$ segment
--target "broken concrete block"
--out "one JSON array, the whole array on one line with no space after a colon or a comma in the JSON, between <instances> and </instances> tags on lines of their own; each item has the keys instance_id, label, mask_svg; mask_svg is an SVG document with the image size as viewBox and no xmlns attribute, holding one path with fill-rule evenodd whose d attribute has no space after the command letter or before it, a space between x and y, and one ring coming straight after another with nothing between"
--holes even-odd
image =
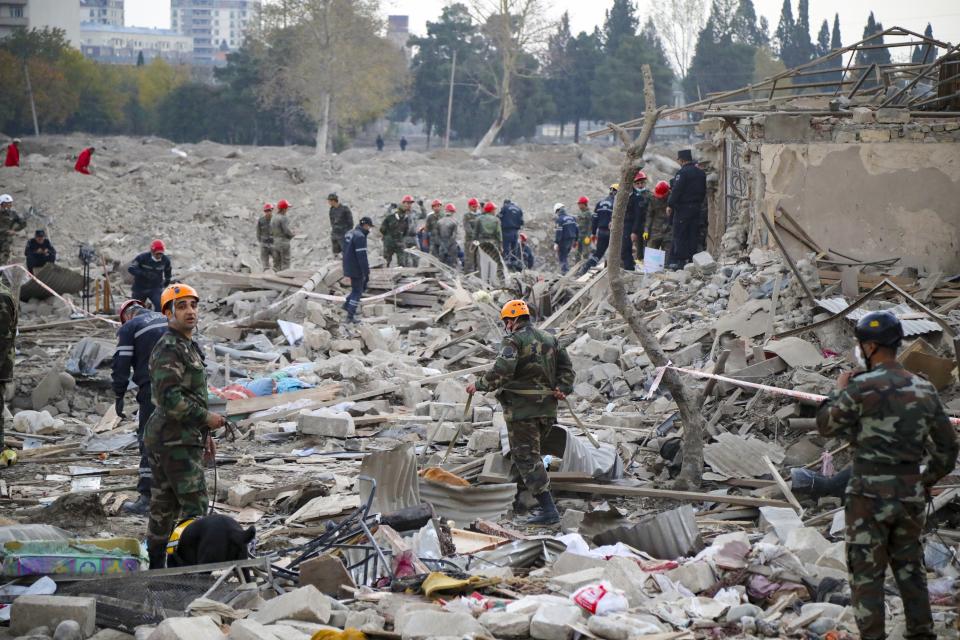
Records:
<instances>
[{"instance_id":1,"label":"broken concrete block","mask_svg":"<svg viewBox=\"0 0 960 640\"><path fill-rule=\"evenodd\" d=\"M717 263L711 254L707 250L693 255L692 259L693 263L702 274L711 274L715 272L718 266Z\"/></svg>"},{"instance_id":2,"label":"broken concrete block","mask_svg":"<svg viewBox=\"0 0 960 640\"><path fill-rule=\"evenodd\" d=\"M532 615L528 614L512 613L504 611L489 611L482 614L478 620L495 638L517 639L529 637L530 626Z\"/></svg>"},{"instance_id":3,"label":"broken concrete block","mask_svg":"<svg viewBox=\"0 0 960 640\"><path fill-rule=\"evenodd\" d=\"M314 435L329 437L344 438L355 435L355 426L353 417L348 412L340 412L327 408L321 408L313 410L304 409L298 414L297 425L299 434Z\"/></svg>"},{"instance_id":4,"label":"broken concrete block","mask_svg":"<svg viewBox=\"0 0 960 640\"><path fill-rule=\"evenodd\" d=\"M564 605L554 606L548 605L540 608L533 616L530 626L530 636L537 640L571 640L574 631L569 625L580 623L583 618L582 610L577 605Z\"/></svg>"},{"instance_id":5,"label":"broken concrete block","mask_svg":"<svg viewBox=\"0 0 960 640\"><path fill-rule=\"evenodd\" d=\"M831 544L818 530L810 527L801 527L790 531L784 544L785 548L794 553L802 562L812 564L814 563L827 551Z\"/></svg>"},{"instance_id":6,"label":"broken concrete block","mask_svg":"<svg viewBox=\"0 0 960 640\"><path fill-rule=\"evenodd\" d=\"M65 620L58 624L53 634L53 640L82 640L86 637L82 632L78 623L73 620Z\"/></svg>"},{"instance_id":7,"label":"broken concrete block","mask_svg":"<svg viewBox=\"0 0 960 640\"><path fill-rule=\"evenodd\" d=\"M892 124L909 123L911 118L909 109L903 108L888 108L879 108L875 113L876 122L883 124Z\"/></svg>"},{"instance_id":8,"label":"broken concrete block","mask_svg":"<svg viewBox=\"0 0 960 640\"><path fill-rule=\"evenodd\" d=\"M643 619L639 616L618 614L609 615L595 615L590 617L587 625L590 632L606 640L631 640L635 638L640 638L668 631L666 627L660 624L654 619Z\"/></svg>"},{"instance_id":9,"label":"broken concrete block","mask_svg":"<svg viewBox=\"0 0 960 640\"><path fill-rule=\"evenodd\" d=\"M186 617L168 618L162 621L153 632L149 635L147 640L221 640L225 637L218 626L211 618L204 616L198 617Z\"/></svg>"},{"instance_id":10,"label":"broken concrete block","mask_svg":"<svg viewBox=\"0 0 960 640\"><path fill-rule=\"evenodd\" d=\"M758 524L761 530L773 530L781 542L785 542L790 531L803 527L803 522L792 508L782 507L759 507L760 516Z\"/></svg>"},{"instance_id":11,"label":"broken concrete block","mask_svg":"<svg viewBox=\"0 0 960 640\"><path fill-rule=\"evenodd\" d=\"M87 640L135 640L135 636L112 629L103 629Z\"/></svg>"},{"instance_id":12,"label":"broken concrete block","mask_svg":"<svg viewBox=\"0 0 960 640\"><path fill-rule=\"evenodd\" d=\"M883 143L891 141L891 131L888 129L865 129L860 131L860 141L864 143Z\"/></svg>"},{"instance_id":13,"label":"broken concrete block","mask_svg":"<svg viewBox=\"0 0 960 640\"><path fill-rule=\"evenodd\" d=\"M593 583L599 582L605 579L605 567L594 567L560 575L555 575L550 580L547 585L550 590L569 595L581 587Z\"/></svg>"},{"instance_id":14,"label":"broken concrete block","mask_svg":"<svg viewBox=\"0 0 960 640\"><path fill-rule=\"evenodd\" d=\"M620 365L613 363L603 363L605 364L596 365L590 368L588 372L589 379L594 385L603 383L612 379L619 378L621 374Z\"/></svg>"},{"instance_id":15,"label":"broken concrete block","mask_svg":"<svg viewBox=\"0 0 960 640\"><path fill-rule=\"evenodd\" d=\"M229 640L280 640L280 637L273 631L273 627L268 627L255 621L246 619L242 619L232 623L228 636Z\"/></svg>"},{"instance_id":16,"label":"broken concrete block","mask_svg":"<svg viewBox=\"0 0 960 640\"><path fill-rule=\"evenodd\" d=\"M470 436L467 446L469 451L474 453L500 449L500 436L499 431L492 429L476 429Z\"/></svg>"},{"instance_id":17,"label":"broken concrete block","mask_svg":"<svg viewBox=\"0 0 960 640\"><path fill-rule=\"evenodd\" d=\"M576 532L579 528L585 515L585 512L568 508L562 514L560 523L561 533L567 533Z\"/></svg>"},{"instance_id":18,"label":"broken concrete block","mask_svg":"<svg viewBox=\"0 0 960 640\"><path fill-rule=\"evenodd\" d=\"M682 348L670 354L670 358L674 366L684 367L688 367L696 363L703 356L703 345L698 342Z\"/></svg>"},{"instance_id":19,"label":"broken concrete block","mask_svg":"<svg viewBox=\"0 0 960 640\"><path fill-rule=\"evenodd\" d=\"M764 610L753 604L745 603L733 606L727 611L725 619L726 623L738 623L744 617L758 618L764 613Z\"/></svg>"},{"instance_id":20,"label":"broken concrete block","mask_svg":"<svg viewBox=\"0 0 960 640\"><path fill-rule=\"evenodd\" d=\"M458 421L462 418L465 408L465 403L430 402L430 411L429 415L432 420L437 421L442 419L448 421Z\"/></svg>"},{"instance_id":21,"label":"broken concrete block","mask_svg":"<svg viewBox=\"0 0 960 640\"><path fill-rule=\"evenodd\" d=\"M76 597L49 595L21 595L13 603L10 614L10 631L14 636L24 635L32 629L42 626L54 628L63 620L73 620L79 624L84 637L92 636L96 629L96 599L88 597Z\"/></svg>"},{"instance_id":22,"label":"broken concrete block","mask_svg":"<svg viewBox=\"0 0 960 640\"><path fill-rule=\"evenodd\" d=\"M829 546L816 561L816 566L830 568L842 571L847 571L846 553L845 546L845 542L841 541L829 545Z\"/></svg>"},{"instance_id":23,"label":"broken concrete block","mask_svg":"<svg viewBox=\"0 0 960 640\"><path fill-rule=\"evenodd\" d=\"M624 372L624 381L632 387L642 386L647 378L643 368L638 366Z\"/></svg>"},{"instance_id":24,"label":"broken concrete block","mask_svg":"<svg viewBox=\"0 0 960 640\"><path fill-rule=\"evenodd\" d=\"M457 422L446 422L427 426L428 437L431 441L444 443L449 442L457 435Z\"/></svg>"},{"instance_id":25,"label":"broken concrete block","mask_svg":"<svg viewBox=\"0 0 960 640\"><path fill-rule=\"evenodd\" d=\"M565 551L559 555L551 568L552 575L560 575L572 573L587 569L605 566L607 561L602 559Z\"/></svg>"},{"instance_id":26,"label":"broken concrete block","mask_svg":"<svg viewBox=\"0 0 960 640\"><path fill-rule=\"evenodd\" d=\"M408 617L401 633L403 640L430 640L440 637L448 636L460 637L486 634L486 629L469 614L427 610L419 612L415 615Z\"/></svg>"},{"instance_id":27,"label":"broken concrete block","mask_svg":"<svg viewBox=\"0 0 960 640\"><path fill-rule=\"evenodd\" d=\"M307 585L267 601L264 607L250 615L249 618L262 624L267 624L285 619L298 620L325 624L329 621L331 613L331 604L329 598L312 585Z\"/></svg>"},{"instance_id":28,"label":"broken concrete block","mask_svg":"<svg viewBox=\"0 0 960 640\"><path fill-rule=\"evenodd\" d=\"M643 414L635 412L604 412L601 419L603 425L628 428L643 428L646 424Z\"/></svg>"},{"instance_id":29,"label":"broken concrete block","mask_svg":"<svg viewBox=\"0 0 960 640\"><path fill-rule=\"evenodd\" d=\"M605 345L600 357L601 361L605 363L617 363L621 355L620 349L617 345L606 344Z\"/></svg>"},{"instance_id":30,"label":"broken concrete block","mask_svg":"<svg viewBox=\"0 0 960 640\"><path fill-rule=\"evenodd\" d=\"M700 593L712 587L717 581L712 568L708 563L701 561L694 561L668 571L665 575L672 580L681 584L694 593Z\"/></svg>"},{"instance_id":31,"label":"broken concrete block","mask_svg":"<svg viewBox=\"0 0 960 640\"><path fill-rule=\"evenodd\" d=\"M474 423L491 422L493 419L494 412L492 407L479 406L473 408L473 419Z\"/></svg>"},{"instance_id":32,"label":"broken concrete block","mask_svg":"<svg viewBox=\"0 0 960 640\"><path fill-rule=\"evenodd\" d=\"M576 397L584 399L588 401L593 401L599 399L601 394L599 392L592 384L583 382L575 385L574 388L574 394Z\"/></svg>"},{"instance_id":33,"label":"broken concrete block","mask_svg":"<svg viewBox=\"0 0 960 640\"><path fill-rule=\"evenodd\" d=\"M452 379L446 379L439 382L435 387L434 398L437 402L449 404L466 404L468 397L464 385Z\"/></svg>"},{"instance_id":34,"label":"broken concrete block","mask_svg":"<svg viewBox=\"0 0 960 640\"><path fill-rule=\"evenodd\" d=\"M385 618L372 610L369 609L360 611L347 611L344 623L344 628L355 628L365 632L383 631L385 624Z\"/></svg>"},{"instance_id":35,"label":"broken concrete block","mask_svg":"<svg viewBox=\"0 0 960 640\"><path fill-rule=\"evenodd\" d=\"M875 116L873 110L865 107L854 107L852 110L852 122L855 124L871 124L875 122Z\"/></svg>"},{"instance_id":36,"label":"broken concrete block","mask_svg":"<svg viewBox=\"0 0 960 640\"><path fill-rule=\"evenodd\" d=\"M306 561L300 565L300 587L311 585L323 593L334 598L346 598L351 594L340 586L352 588L356 586L351 576L340 559L329 555L323 555Z\"/></svg>"}]
</instances>

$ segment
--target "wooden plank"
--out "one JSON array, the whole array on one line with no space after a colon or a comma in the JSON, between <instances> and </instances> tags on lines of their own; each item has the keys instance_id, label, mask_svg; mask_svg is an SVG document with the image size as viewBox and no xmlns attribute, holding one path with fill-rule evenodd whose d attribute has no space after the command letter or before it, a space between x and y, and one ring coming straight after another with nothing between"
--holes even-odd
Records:
<instances>
[{"instance_id":1,"label":"wooden plank","mask_svg":"<svg viewBox=\"0 0 960 640\"><path fill-rule=\"evenodd\" d=\"M602 495L618 495L632 497L642 497L668 499L692 502L713 502L754 507L768 506L783 507L790 507L790 503L779 500L771 500L742 496L716 495L707 493L615 485L608 485L592 483L564 483L563 490L572 492Z\"/></svg>"},{"instance_id":2,"label":"wooden plank","mask_svg":"<svg viewBox=\"0 0 960 640\"><path fill-rule=\"evenodd\" d=\"M792 492L790 488L781 476L773 463L768 456L764 455L762 458L770 471L775 482L781 492L787 499L798 515L802 518L804 510Z\"/></svg>"},{"instance_id":3,"label":"wooden plank","mask_svg":"<svg viewBox=\"0 0 960 640\"><path fill-rule=\"evenodd\" d=\"M899 276L867 275L861 273L859 276L859 282L861 287L872 287L886 279L896 284L903 286L913 286L917 284L915 279ZM831 281L842 281L842 272L836 270L820 269L819 274L822 280Z\"/></svg>"},{"instance_id":4,"label":"wooden plank","mask_svg":"<svg viewBox=\"0 0 960 640\"><path fill-rule=\"evenodd\" d=\"M543 322L539 326L539 328L545 330L553 324L567 311L583 297L590 290L599 282L605 278L608 269L605 267L591 278L577 293L572 296L570 300Z\"/></svg>"},{"instance_id":5,"label":"wooden plank","mask_svg":"<svg viewBox=\"0 0 960 640\"><path fill-rule=\"evenodd\" d=\"M399 558L406 551L411 551L410 547L401 535L391 527L384 524L380 524L374 533L374 537L378 542L385 543L392 548L392 558ZM418 574L426 574L431 571L420 559L413 555L412 560L413 567Z\"/></svg>"},{"instance_id":6,"label":"wooden plank","mask_svg":"<svg viewBox=\"0 0 960 640\"><path fill-rule=\"evenodd\" d=\"M116 413L116 407L112 404L100 419L94 429L94 433L101 433L112 430L119 425L121 420Z\"/></svg>"},{"instance_id":7,"label":"wooden plank","mask_svg":"<svg viewBox=\"0 0 960 640\"><path fill-rule=\"evenodd\" d=\"M308 389L281 394L275 394L239 400L228 400L226 407L226 414L230 416L253 413L299 400L305 399L317 401L327 401L334 398L341 388L339 383L318 388Z\"/></svg>"}]
</instances>

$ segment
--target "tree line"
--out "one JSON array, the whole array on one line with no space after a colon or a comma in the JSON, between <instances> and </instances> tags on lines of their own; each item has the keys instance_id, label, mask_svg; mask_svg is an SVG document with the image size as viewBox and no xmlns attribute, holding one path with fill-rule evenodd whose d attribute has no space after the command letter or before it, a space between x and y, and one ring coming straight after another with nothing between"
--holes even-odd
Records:
<instances>
[{"instance_id":1,"label":"tree line","mask_svg":"<svg viewBox=\"0 0 960 640\"><path fill-rule=\"evenodd\" d=\"M378 0L286 0L267 4L241 49L227 55L227 64L208 73L156 59L133 66L99 64L84 58L57 29L18 30L0 43L0 82L6 97L0 104L0 129L10 135L33 132L33 113L43 132L84 131L99 134L159 135L180 142L206 139L231 144L311 144L320 152L343 149L370 123L384 117L422 124L430 142L447 135L463 144L508 143L533 136L540 124L553 123L579 140L581 121L625 121L644 111L641 65L651 65L657 97L664 103L694 101L715 93L739 88L843 48L838 15L823 20L814 40L807 0L785 0L773 33L767 20L757 14L752 0L712 0L708 12L703 0L662 0L644 17L632 0L613 0L601 26L574 34L567 14L552 22L547 0L471 0L447 5L421 36L411 36L405 49L385 37ZM839 79L844 60L839 55L794 82L797 91L812 90ZM858 52L856 65L890 64L890 51L878 48ZM917 47L909 54L912 62L933 61L936 49ZM863 31L864 38L884 31L871 11Z\"/></svg>"}]
</instances>

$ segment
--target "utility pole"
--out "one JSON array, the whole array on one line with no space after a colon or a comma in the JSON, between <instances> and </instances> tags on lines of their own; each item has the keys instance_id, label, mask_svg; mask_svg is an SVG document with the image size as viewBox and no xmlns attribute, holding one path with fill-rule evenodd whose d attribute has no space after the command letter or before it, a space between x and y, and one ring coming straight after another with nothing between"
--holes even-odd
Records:
<instances>
[{"instance_id":1,"label":"utility pole","mask_svg":"<svg viewBox=\"0 0 960 640\"><path fill-rule=\"evenodd\" d=\"M33 91L27 62L24 59L23 67L27 89L31 108L34 130L34 134L37 138L40 135L37 115Z\"/></svg>"},{"instance_id":2,"label":"utility pole","mask_svg":"<svg viewBox=\"0 0 960 640\"><path fill-rule=\"evenodd\" d=\"M451 70L449 87L447 115L444 142L444 149L449 149L449 143L451 123L454 82L455 71L456 67L457 51L454 49L453 54Z\"/></svg>"}]
</instances>

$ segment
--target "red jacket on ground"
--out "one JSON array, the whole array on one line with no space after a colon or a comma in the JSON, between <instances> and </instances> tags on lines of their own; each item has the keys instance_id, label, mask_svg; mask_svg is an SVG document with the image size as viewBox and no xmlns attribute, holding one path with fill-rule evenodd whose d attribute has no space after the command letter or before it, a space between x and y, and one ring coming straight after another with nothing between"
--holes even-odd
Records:
<instances>
[{"instance_id":1,"label":"red jacket on ground","mask_svg":"<svg viewBox=\"0 0 960 640\"><path fill-rule=\"evenodd\" d=\"M20 158L18 148L12 143L8 145L5 159L4 166L9 167L19 167Z\"/></svg>"},{"instance_id":2,"label":"red jacket on ground","mask_svg":"<svg viewBox=\"0 0 960 640\"><path fill-rule=\"evenodd\" d=\"M92 152L92 148L84 148L78 156L74 169L81 173L89 175L90 173L88 168L90 163Z\"/></svg>"}]
</instances>

